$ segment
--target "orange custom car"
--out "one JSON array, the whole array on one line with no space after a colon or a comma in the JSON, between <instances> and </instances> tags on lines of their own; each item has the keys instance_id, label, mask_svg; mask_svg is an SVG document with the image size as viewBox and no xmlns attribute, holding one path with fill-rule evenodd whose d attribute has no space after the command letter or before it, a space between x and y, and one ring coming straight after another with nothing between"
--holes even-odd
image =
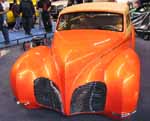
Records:
<instances>
[{"instance_id":1,"label":"orange custom car","mask_svg":"<svg viewBox=\"0 0 150 121\"><path fill-rule=\"evenodd\" d=\"M90 113L103 114L110 117L119 118L129 117L131 114L135 113L139 96L140 64L139 59L134 49L135 43L134 30L130 20L128 7L126 4L101 2L102 3L86 3L65 8L60 14L57 21L56 29L51 47L40 46L31 49L23 54L16 62L13 66L11 72L11 84L13 92L19 103L30 109L42 107L53 109L61 112L67 115L71 115L83 113Z\"/></svg>"}]
</instances>

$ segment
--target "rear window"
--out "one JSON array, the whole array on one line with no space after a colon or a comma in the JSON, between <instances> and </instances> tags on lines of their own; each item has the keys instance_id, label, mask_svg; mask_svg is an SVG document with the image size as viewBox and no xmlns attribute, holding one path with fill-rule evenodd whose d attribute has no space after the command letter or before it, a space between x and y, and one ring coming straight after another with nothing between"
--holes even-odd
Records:
<instances>
[{"instance_id":1,"label":"rear window","mask_svg":"<svg viewBox=\"0 0 150 121\"><path fill-rule=\"evenodd\" d=\"M121 14L116 13L100 12L78 12L74 13L70 13L66 14L60 16L59 22L57 26L57 30L59 31L66 30L83 29L91 29L106 30L122 32L123 30L123 15Z\"/></svg>"}]
</instances>

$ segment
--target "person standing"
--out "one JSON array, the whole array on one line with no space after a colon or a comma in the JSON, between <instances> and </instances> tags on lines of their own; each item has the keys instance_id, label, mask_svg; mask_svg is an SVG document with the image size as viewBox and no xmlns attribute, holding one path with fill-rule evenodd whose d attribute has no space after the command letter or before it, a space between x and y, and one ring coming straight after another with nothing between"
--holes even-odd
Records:
<instances>
[{"instance_id":1,"label":"person standing","mask_svg":"<svg viewBox=\"0 0 150 121\"><path fill-rule=\"evenodd\" d=\"M31 0L21 0L20 7L20 11L22 14L22 21L23 27L25 31L25 34L30 35L31 35L31 31L33 22L33 17L35 14L35 10L33 4Z\"/></svg>"},{"instance_id":2,"label":"person standing","mask_svg":"<svg viewBox=\"0 0 150 121\"><path fill-rule=\"evenodd\" d=\"M52 25L50 13L51 5L51 1L49 0L40 0L42 4L42 18L44 26L46 32L51 32L52 30Z\"/></svg>"},{"instance_id":3,"label":"person standing","mask_svg":"<svg viewBox=\"0 0 150 121\"><path fill-rule=\"evenodd\" d=\"M7 26L4 24L6 12L8 11L5 11L2 4L4 3L2 2L4 1L0 0L0 30L1 30L5 40L5 42L4 40L5 44L9 44L10 43L9 39L9 35Z\"/></svg>"},{"instance_id":4,"label":"person standing","mask_svg":"<svg viewBox=\"0 0 150 121\"><path fill-rule=\"evenodd\" d=\"M13 15L15 19L15 24L13 30L16 31L20 29L20 24L21 20L20 15L19 5L18 5L16 0L14 0L14 2L11 8L11 9L13 13Z\"/></svg>"},{"instance_id":5,"label":"person standing","mask_svg":"<svg viewBox=\"0 0 150 121\"><path fill-rule=\"evenodd\" d=\"M38 21L39 25L39 29L41 29L43 25L42 16L42 2L43 1L39 0L37 2L37 9L39 13L39 19Z\"/></svg>"},{"instance_id":6,"label":"person standing","mask_svg":"<svg viewBox=\"0 0 150 121\"><path fill-rule=\"evenodd\" d=\"M8 26L7 21L7 14L6 14L9 10L10 6L9 2L6 0L2 0L2 4L3 10L6 12L2 15L4 16L4 20L3 24L6 26Z\"/></svg>"}]
</instances>

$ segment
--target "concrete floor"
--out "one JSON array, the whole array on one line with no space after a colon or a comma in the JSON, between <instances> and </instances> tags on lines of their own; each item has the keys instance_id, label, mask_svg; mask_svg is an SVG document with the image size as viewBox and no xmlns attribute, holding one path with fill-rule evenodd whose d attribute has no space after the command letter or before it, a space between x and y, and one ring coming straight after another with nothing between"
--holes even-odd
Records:
<instances>
[{"instance_id":1,"label":"concrete floor","mask_svg":"<svg viewBox=\"0 0 150 121\"><path fill-rule=\"evenodd\" d=\"M0 57L0 121L112 121L112 120L102 116L98 115L79 115L68 117L65 116L60 113L53 111L45 109L28 110L19 105L17 105L12 94L9 82L9 75L10 69L12 65L15 61L18 56L23 52L20 46L10 48L10 52L6 55L2 57ZM140 58L141 62L141 98L137 112L135 116L129 121L149 121L150 119L150 41L145 41L137 37L136 42L136 50Z\"/></svg>"}]
</instances>

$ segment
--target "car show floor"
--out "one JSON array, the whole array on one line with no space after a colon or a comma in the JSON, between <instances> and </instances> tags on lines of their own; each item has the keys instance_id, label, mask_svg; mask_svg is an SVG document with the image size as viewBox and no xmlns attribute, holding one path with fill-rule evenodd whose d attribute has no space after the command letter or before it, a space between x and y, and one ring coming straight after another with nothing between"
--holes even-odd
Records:
<instances>
[{"instance_id":1,"label":"car show floor","mask_svg":"<svg viewBox=\"0 0 150 121\"><path fill-rule=\"evenodd\" d=\"M113 120L100 115L90 115L88 114L71 116L67 117L60 113L47 109L40 109L28 110L23 107L24 106L18 105L17 105L14 99L14 97L12 93L10 85L9 76L10 70L13 64L18 57L20 55L24 52L21 45L18 46L11 47L4 50L8 53L6 53L2 56L0 58L0 121L113 121ZM139 105L137 111L137 112L134 116L130 121L149 121L150 119L150 41L144 41L144 40L140 38L136 38L136 50L140 58L141 62L141 91Z\"/></svg>"}]
</instances>

